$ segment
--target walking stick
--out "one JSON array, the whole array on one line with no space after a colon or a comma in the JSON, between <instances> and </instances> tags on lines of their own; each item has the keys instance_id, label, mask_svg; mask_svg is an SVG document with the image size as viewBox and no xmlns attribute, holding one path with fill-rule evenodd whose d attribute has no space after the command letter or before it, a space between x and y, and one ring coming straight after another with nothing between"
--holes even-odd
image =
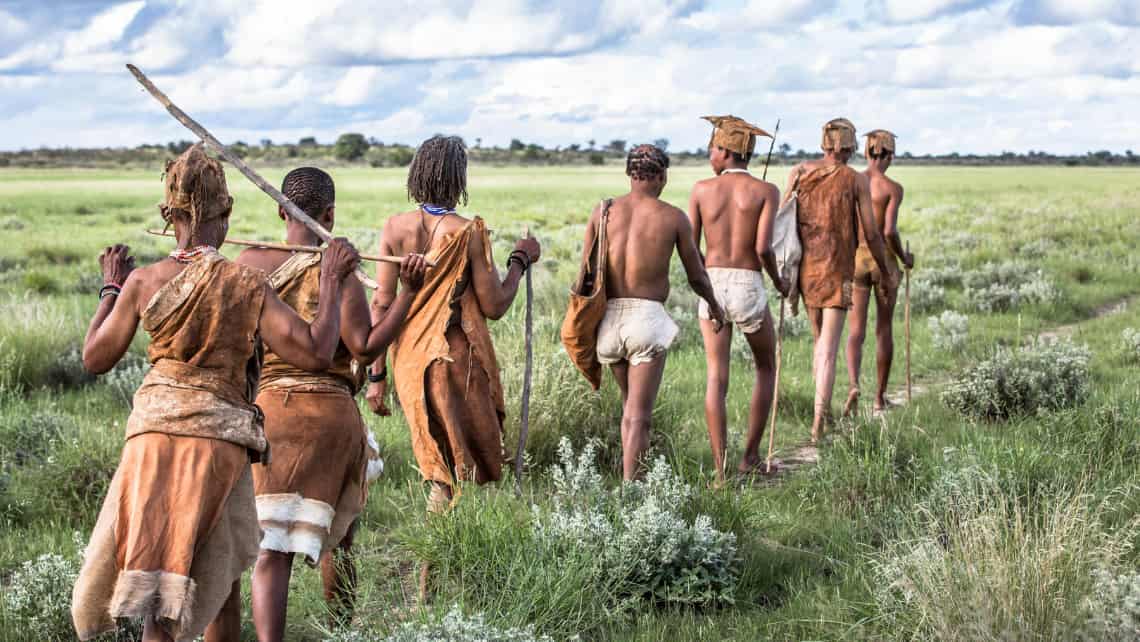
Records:
<instances>
[{"instance_id":1,"label":"walking stick","mask_svg":"<svg viewBox=\"0 0 1140 642\"><path fill-rule=\"evenodd\" d=\"M771 474L771 466L774 450L778 407L782 354L782 335L785 317L785 299L781 296L779 320L777 331L776 358L776 367L774 381L774 393L770 424L768 452L766 462L766 473Z\"/></svg>"},{"instance_id":2,"label":"walking stick","mask_svg":"<svg viewBox=\"0 0 1140 642\"><path fill-rule=\"evenodd\" d=\"M911 268L905 267L905 301L904 310L905 332L906 360L906 399L909 404L912 397L911 358L911 308L910 285L910 276ZM909 240L906 247L907 254L909 254Z\"/></svg>"},{"instance_id":3,"label":"walking stick","mask_svg":"<svg viewBox=\"0 0 1140 642\"><path fill-rule=\"evenodd\" d=\"M268 249L273 249L297 252L322 253L327 249L323 246L315 246L259 241L226 238L223 243L237 246ZM365 261L399 264L403 263L403 258L398 256L376 255L360 254L360 260ZM174 233L161 230L149 229L145 232L151 235L171 238L175 237ZM436 263L425 258L425 262L428 267L435 267Z\"/></svg>"},{"instance_id":4,"label":"walking stick","mask_svg":"<svg viewBox=\"0 0 1140 642\"><path fill-rule=\"evenodd\" d=\"M223 158L237 169L248 179L280 205L291 218L300 222L320 238L326 242L332 239L332 235L294 203L261 177L240 158L229 150L201 125L178 107L160 90L133 64L126 64L128 69L138 81L175 119L186 127L207 144L215 149ZM358 267L355 273L363 285L376 290L379 286Z\"/></svg>"},{"instance_id":5,"label":"walking stick","mask_svg":"<svg viewBox=\"0 0 1140 642\"><path fill-rule=\"evenodd\" d=\"M777 137L780 125L780 119L778 119L770 144L770 148L768 152L763 173L762 180L766 180L766 176L773 151L776 138Z\"/></svg>"},{"instance_id":6,"label":"walking stick","mask_svg":"<svg viewBox=\"0 0 1140 642\"><path fill-rule=\"evenodd\" d=\"M526 444L529 430L529 407L531 392L533 357L533 342L532 338L533 330L533 297L531 273L529 267L525 274L526 301L525 314L525 360L520 412L520 431L515 460L515 486L516 496L521 496L521 476ZM524 231L525 237L530 238L529 226Z\"/></svg>"}]
</instances>

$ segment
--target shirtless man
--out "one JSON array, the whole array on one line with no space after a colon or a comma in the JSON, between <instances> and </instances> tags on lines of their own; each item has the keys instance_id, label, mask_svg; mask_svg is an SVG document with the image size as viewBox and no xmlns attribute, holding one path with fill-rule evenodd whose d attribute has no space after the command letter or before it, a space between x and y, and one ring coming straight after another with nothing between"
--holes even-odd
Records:
<instances>
[{"instance_id":1,"label":"shirtless man","mask_svg":"<svg viewBox=\"0 0 1140 642\"><path fill-rule=\"evenodd\" d=\"M366 497L367 431L354 398L365 378L357 363L370 363L393 341L423 280L425 267L422 255L409 255L401 265L402 287L392 306L376 327L371 324L368 299L359 280L345 280L341 302L340 339L330 368L324 373L308 373L283 361L272 349L266 349L256 402L265 415L265 433L273 455L269 464L254 468L253 480L262 535L261 549L252 579L253 619L260 641L283 640L293 556L300 553L311 567L320 562L326 600L335 622L349 622L354 605L356 573L352 555L353 534ZM320 305L318 285L323 263L321 254L252 247L242 252L235 262L262 269L279 298L307 320ZM330 175L315 167L300 167L286 174L280 190L330 232L335 224L335 185ZM322 240L279 208L278 214L285 223L286 243L319 247Z\"/></svg>"},{"instance_id":2,"label":"shirtless man","mask_svg":"<svg viewBox=\"0 0 1140 642\"><path fill-rule=\"evenodd\" d=\"M743 332L753 355L756 370L744 453L737 470L742 473L761 471L759 449L772 402L775 382L775 333L769 311L762 270L766 271L781 294L787 296L788 286L780 277L771 242L774 218L779 202L779 190L775 185L755 178L747 170L758 136L770 136L767 132L733 116L704 117L715 125L709 148L709 162L716 176L696 183L691 193L689 211L694 241L699 248L702 232L705 237L705 263L719 303L725 310L726 318ZM700 307L700 321L707 359L706 417L718 484L723 484L727 434L726 401L730 367L731 329L717 333L705 306Z\"/></svg>"},{"instance_id":3,"label":"shirtless man","mask_svg":"<svg viewBox=\"0 0 1140 642\"><path fill-rule=\"evenodd\" d=\"M885 396L893 358L893 318L897 292L886 293L880 285L881 274L871 254L861 225L857 252L852 307L848 315L850 327L846 351L850 388L844 414L849 415L856 411L860 394L860 371L870 298L873 288L877 308L876 331L877 388L872 411L880 412L889 406ZM895 256L910 270L914 264L914 255L905 250L897 228L898 213L903 197L903 187L886 175L895 154L895 135L885 130L875 130L866 135L865 155L869 166L864 173L869 180L875 224L890 251L888 267L897 281L900 275Z\"/></svg>"},{"instance_id":4,"label":"shirtless man","mask_svg":"<svg viewBox=\"0 0 1140 642\"><path fill-rule=\"evenodd\" d=\"M669 268L674 249L678 252L692 288L708 305L711 332L719 332L725 318L701 259L689 220L681 210L659 199L667 181L668 156L660 149L651 145L639 145L629 152L626 171L631 180L631 192L594 208L586 231L584 254L588 256L593 247L604 210L608 208L606 273L607 309L598 329L597 352L599 363L610 366L621 392L623 404L621 431L623 451L623 478L628 481L637 478L643 454L648 447L653 408L664 370L666 353L679 330L662 305L669 295Z\"/></svg>"},{"instance_id":5,"label":"shirtless man","mask_svg":"<svg viewBox=\"0 0 1140 642\"><path fill-rule=\"evenodd\" d=\"M857 232L860 226L866 231L867 247L883 276L880 284L885 295L893 294L897 284L894 274L889 271L886 250L875 222L868 177L850 168L847 164L856 147L855 128L849 120L841 118L827 122L823 128L823 159L802 162L789 173L787 194L798 191L798 227L803 248L799 283L815 339L813 373L816 385L813 422L811 432L813 443L820 439L830 418L830 405L834 386L836 358L847 310L852 306Z\"/></svg>"}]
</instances>

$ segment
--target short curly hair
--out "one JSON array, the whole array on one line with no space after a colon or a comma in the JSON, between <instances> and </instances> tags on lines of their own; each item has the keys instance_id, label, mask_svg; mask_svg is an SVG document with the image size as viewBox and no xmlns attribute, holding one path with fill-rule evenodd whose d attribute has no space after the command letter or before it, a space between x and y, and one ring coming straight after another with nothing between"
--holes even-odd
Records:
<instances>
[{"instance_id":1,"label":"short curly hair","mask_svg":"<svg viewBox=\"0 0 1140 642\"><path fill-rule=\"evenodd\" d=\"M647 144L642 144L631 149L627 157L626 168L626 175L633 179L641 181L652 180L665 174L670 162L669 158L665 151L653 145Z\"/></svg>"},{"instance_id":2,"label":"short curly hair","mask_svg":"<svg viewBox=\"0 0 1140 642\"><path fill-rule=\"evenodd\" d=\"M316 218L323 214L327 209L335 204L335 186L332 178L327 172L315 167L300 167L289 172L283 179L281 190L284 195L310 216Z\"/></svg>"}]
</instances>

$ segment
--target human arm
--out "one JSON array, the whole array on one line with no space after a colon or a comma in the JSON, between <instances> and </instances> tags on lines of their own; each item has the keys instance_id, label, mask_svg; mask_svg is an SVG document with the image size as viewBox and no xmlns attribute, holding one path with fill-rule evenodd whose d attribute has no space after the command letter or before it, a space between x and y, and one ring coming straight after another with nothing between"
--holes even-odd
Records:
<instances>
[{"instance_id":1,"label":"human arm","mask_svg":"<svg viewBox=\"0 0 1140 642\"><path fill-rule=\"evenodd\" d=\"M265 285L265 298L260 318L261 337L271 350L289 364L308 371L322 371L329 368L340 338L342 294L346 277L354 271L359 263L359 254L346 239L338 238L330 242L321 263L318 312L312 324L305 323L294 310L280 300L269 285Z\"/></svg>"},{"instance_id":2,"label":"human arm","mask_svg":"<svg viewBox=\"0 0 1140 642\"><path fill-rule=\"evenodd\" d=\"M903 189L901 185L891 182L891 192L886 209L884 219L884 239L888 247L903 263L908 270L914 267L914 256L904 248L897 226L898 215L903 198Z\"/></svg>"},{"instance_id":3,"label":"human arm","mask_svg":"<svg viewBox=\"0 0 1140 642\"><path fill-rule=\"evenodd\" d=\"M134 258L129 255L129 247L125 245L115 245L104 250L99 256L104 284L122 286L119 294L109 294L101 298L94 316L85 335L82 358L85 369L94 374L101 374L110 370L122 357L128 349L136 331L140 318L138 307L140 283L138 278L131 278L134 273Z\"/></svg>"},{"instance_id":4,"label":"human arm","mask_svg":"<svg viewBox=\"0 0 1140 642\"><path fill-rule=\"evenodd\" d=\"M704 264L705 258L704 254L700 252L702 230L702 224L698 191L702 183L698 183L693 189L690 196L688 216L692 230L692 237L701 259L702 265Z\"/></svg>"},{"instance_id":5,"label":"human arm","mask_svg":"<svg viewBox=\"0 0 1140 642\"><path fill-rule=\"evenodd\" d=\"M371 318L371 313L362 286L357 282L348 283L342 306L342 340L361 363L371 363L379 357L385 355L387 349L398 333L424 280L426 263L422 255L410 254L404 258L399 267L400 290L375 322Z\"/></svg>"},{"instance_id":6,"label":"human arm","mask_svg":"<svg viewBox=\"0 0 1140 642\"><path fill-rule=\"evenodd\" d=\"M774 232L774 224L780 200L780 194L778 188L774 185L766 183L763 185L764 193L761 214L758 220L758 227L756 235L756 253L776 288L782 296L787 297L790 284L784 281L780 273L776 255L771 245Z\"/></svg>"},{"instance_id":7,"label":"human arm","mask_svg":"<svg viewBox=\"0 0 1140 642\"><path fill-rule=\"evenodd\" d=\"M888 294L894 291L897 286L895 281L894 272L888 269L888 260L887 249L874 217L869 180L865 175L860 173L857 177L857 210L859 218L858 223L862 227L868 247L882 275L880 287Z\"/></svg>"},{"instance_id":8,"label":"human arm","mask_svg":"<svg viewBox=\"0 0 1140 642\"><path fill-rule=\"evenodd\" d=\"M501 319L513 302L524 271L517 261L511 261L505 278L500 280L499 273L490 256L490 248L486 247L484 236L480 234L474 234L468 247L472 278L471 282L480 310L485 317L494 320ZM517 240L514 250L524 253L532 265L541 256L541 248L536 238L528 237Z\"/></svg>"},{"instance_id":9,"label":"human arm","mask_svg":"<svg viewBox=\"0 0 1140 642\"><path fill-rule=\"evenodd\" d=\"M695 293L706 301L715 331L719 332L724 324L724 313L717 300L705 267L692 235L692 229L688 218L677 209L678 228L676 238L676 246L690 286Z\"/></svg>"}]
</instances>

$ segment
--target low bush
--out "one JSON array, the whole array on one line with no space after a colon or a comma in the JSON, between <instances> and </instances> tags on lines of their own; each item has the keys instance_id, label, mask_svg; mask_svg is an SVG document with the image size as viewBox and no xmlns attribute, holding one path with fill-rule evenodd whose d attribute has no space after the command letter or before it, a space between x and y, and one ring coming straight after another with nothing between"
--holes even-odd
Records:
<instances>
[{"instance_id":1,"label":"low bush","mask_svg":"<svg viewBox=\"0 0 1140 642\"><path fill-rule=\"evenodd\" d=\"M964 347L968 334L968 316L953 311L947 310L938 316L928 319L928 325L934 347L940 350L950 352L957 352Z\"/></svg>"},{"instance_id":2,"label":"low bush","mask_svg":"<svg viewBox=\"0 0 1140 642\"><path fill-rule=\"evenodd\" d=\"M79 562L76 558L50 553L25 562L11 575L2 593L6 620L11 620L29 639L50 640L72 639L74 635L70 617L71 591L78 576Z\"/></svg>"},{"instance_id":3,"label":"low bush","mask_svg":"<svg viewBox=\"0 0 1140 642\"><path fill-rule=\"evenodd\" d=\"M393 632L385 636L357 630L340 630L326 638L324 642L554 642L549 636L535 634L533 627L501 628L488 624L482 614L467 616L455 605L448 612L440 617L417 622L404 622Z\"/></svg>"},{"instance_id":4,"label":"low bush","mask_svg":"<svg viewBox=\"0 0 1140 642\"><path fill-rule=\"evenodd\" d=\"M1122 339L1123 349L1127 358L1134 360L1140 360L1140 329L1132 328L1125 328L1122 333Z\"/></svg>"},{"instance_id":5,"label":"low bush","mask_svg":"<svg viewBox=\"0 0 1140 642\"><path fill-rule=\"evenodd\" d=\"M988 313L1010 311L1026 304L1049 304L1060 298L1060 293L1050 279L1040 270L1036 270L1023 263L1008 261L1001 263L987 263L975 270L966 273L963 280L966 290L966 295L973 308L979 311Z\"/></svg>"},{"instance_id":6,"label":"low bush","mask_svg":"<svg viewBox=\"0 0 1140 642\"><path fill-rule=\"evenodd\" d=\"M1001 348L990 358L972 367L957 378L942 394L942 401L951 408L966 416L987 420L1000 420L1070 407L1083 402L1089 394L1089 365L1090 353L1087 348L1066 342L1040 342L1032 346L1014 350Z\"/></svg>"},{"instance_id":7,"label":"low bush","mask_svg":"<svg viewBox=\"0 0 1140 642\"><path fill-rule=\"evenodd\" d=\"M926 275L922 275L912 278L911 289L911 308L916 313L927 313L944 308L946 300L946 291L944 287L936 282L928 279Z\"/></svg>"}]
</instances>

